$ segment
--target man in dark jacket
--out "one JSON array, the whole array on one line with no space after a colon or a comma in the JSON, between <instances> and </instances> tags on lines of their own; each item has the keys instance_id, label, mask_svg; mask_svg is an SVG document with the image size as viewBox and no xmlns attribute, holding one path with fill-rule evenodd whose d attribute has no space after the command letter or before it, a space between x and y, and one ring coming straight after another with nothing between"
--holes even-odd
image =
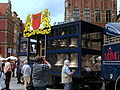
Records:
<instances>
[{"instance_id":1,"label":"man in dark jacket","mask_svg":"<svg viewBox=\"0 0 120 90\"><path fill-rule=\"evenodd\" d=\"M46 71L51 68L51 66L49 62L44 59L46 58L43 57L39 58L41 57L37 57L35 60L35 64L33 66L33 71L32 76L33 80L33 84L35 88L35 90L46 90L47 81L46 78Z\"/></svg>"}]
</instances>

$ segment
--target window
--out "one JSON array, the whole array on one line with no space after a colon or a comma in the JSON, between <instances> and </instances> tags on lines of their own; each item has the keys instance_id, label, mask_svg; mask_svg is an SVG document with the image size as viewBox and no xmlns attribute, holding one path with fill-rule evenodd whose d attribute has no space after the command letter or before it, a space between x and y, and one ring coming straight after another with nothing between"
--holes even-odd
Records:
<instances>
[{"instance_id":1,"label":"window","mask_svg":"<svg viewBox=\"0 0 120 90\"><path fill-rule=\"evenodd\" d=\"M111 22L111 10L106 10L106 22Z\"/></svg>"},{"instance_id":2,"label":"window","mask_svg":"<svg viewBox=\"0 0 120 90\"><path fill-rule=\"evenodd\" d=\"M79 19L80 13L79 9L74 9L74 19Z\"/></svg>"},{"instance_id":3,"label":"window","mask_svg":"<svg viewBox=\"0 0 120 90\"><path fill-rule=\"evenodd\" d=\"M88 22L90 22L90 10L85 10L84 13L84 20Z\"/></svg>"},{"instance_id":4,"label":"window","mask_svg":"<svg viewBox=\"0 0 120 90\"><path fill-rule=\"evenodd\" d=\"M95 18L96 22L101 22L100 11L101 10L95 10Z\"/></svg>"},{"instance_id":5,"label":"window","mask_svg":"<svg viewBox=\"0 0 120 90\"><path fill-rule=\"evenodd\" d=\"M119 43L120 41L120 37L116 37L107 35L104 35L104 45L110 44Z\"/></svg>"}]
</instances>

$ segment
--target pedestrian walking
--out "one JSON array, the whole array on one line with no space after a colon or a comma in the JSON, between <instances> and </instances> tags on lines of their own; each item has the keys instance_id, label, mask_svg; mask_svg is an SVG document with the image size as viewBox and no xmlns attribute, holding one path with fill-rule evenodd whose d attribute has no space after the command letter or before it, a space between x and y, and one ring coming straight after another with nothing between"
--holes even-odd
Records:
<instances>
[{"instance_id":1,"label":"pedestrian walking","mask_svg":"<svg viewBox=\"0 0 120 90\"><path fill-rule=\"evenodd\" d=\"M72 77L75 71L76 70L73 70L71 71L68 66L70 65L69 60L65 60L64 62L64 66L62 68L61 76L62 82L64 85L64 90L73 90L72 87L73 89L72 84Z\"/></svg>"},{"instance_id":2,"label":"pedestrian walking","mask_svg":"<svg viewBox=\"0 0 120 90\"><path fill-rule=\"evenodd\" d=\"M2 63L2 70L4 73L4 69L6 61L6 60L3 60Z\"/></svg>"},{"instance_id":3,"label":"pedestrian walking","mask_svg":"<svg viewBox=\"0 0 120 90\"><path fill-rule=\"evenodd\" d=\"M9 88L11 77L11 73L12 71L10 61L12 60L10 59L9 58L5 64L4 68L5 80L6 89L8 90L12 90L10 89Z\"/></svg>"},{"instance_id":4,"label":"pedestrian walking","mask_svg":"<svg viewBox=\"0 0 120 90\"><path fill-rule=\"evenodd\" d=\"M11 63L12 73L12 77L16 76L15 75L15 71L16 65L15 61L12 60Z\"/></svg>"},{"instance_id":5,"label":"pedestrian walking","mask_svg":"<svg viewBox=\"0 0 120 90\"><path fill-rule=\"evenodd\" d=\"M44 59L46 58L42 57L37 57L35 60L35 64L33 66L33 73L32 74L33 84L35 88L35 90L46 90L47 81L46 78L47 80L47 75L46 71L51 68L51 66L49 62Z\"/></svg>"},{"instance_id":6,"label":"pedestrian walking","mask_svg":"<svg viewBox=\"0 0 120 90\"><path fill-rule=\"evenodd\" d=\"M22 83L21 80L22 75L21 70L22 66L20 64L20 59L18 59L18 61L16 65L16 67L17 71L16 69L17 77L17 84L21 84Z\"/></svg>"},{"instance_id":7,"label":"pedestrian walking","mask_svg":"<svg viewBox=\"0 0 120 90\"><path fill-rule=\"evenodd\" d=\"M31 69L31 67L29 66L27 61L24 61L24 64L21 70L22 75L23 73L24 83L24 89L27 90L26 88L27 86L30 82Z\"/></svg>"},{"instance_id":8,"label":"pedestrian walking","mask_svg":"<svg viewBox=\"0 0 120 90\"><path fill-rule=\"evenodd\" d=\"M4 90L6 87L4 78L4 74L2 70L2 68L0 68L0 90Z\"/></svg>"}]
</instances>

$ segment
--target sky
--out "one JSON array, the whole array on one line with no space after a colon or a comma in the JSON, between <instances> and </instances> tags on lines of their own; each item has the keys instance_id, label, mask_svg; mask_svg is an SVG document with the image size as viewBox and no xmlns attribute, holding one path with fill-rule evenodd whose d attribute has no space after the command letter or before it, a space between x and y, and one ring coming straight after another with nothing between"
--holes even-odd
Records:
<instances>
[{"instance_id":1,"label":"sky","mask_svg":"<svg viewBox=\"0 0 120 90\"><path fill-rule=\"evenodd\" d=\"M25 18L26 20L28 14L36 14L40 12L41 11L45 11L43 10L48 9L51 14L50 16L51 20L52 23L56 22L60 22L64 21L64 0L10 0L12 4L12 11L16 11L16 12L22 21L23 19L23 22L25 22ZM5 3L9 1L7 0L0 0L0 3L4 3L3 2Z\"/></svg>"},{"instance_id":2,"label":"sky","mask_svg":"<svg viewBox=\"0 0 120 90\"><path fill-rule=\"evenodd\" d=\"M40 13L38 12L45 10L43 9L48 9L51 14L50 16L51 18L52 23L56 22L60 22L64 21L64 10L65 12L64 7L64 0L11 0L12 6L12 11L16 11L21 20L23 20L23 22L25 22L25 18L26 20L28 14L35 14ZM117 0L117 2L118 6L117 7L119 11L120 9L120 0ZM0 3L4 3L8 2L8 0L0 0Z\"/></svg>"}]
</instances>

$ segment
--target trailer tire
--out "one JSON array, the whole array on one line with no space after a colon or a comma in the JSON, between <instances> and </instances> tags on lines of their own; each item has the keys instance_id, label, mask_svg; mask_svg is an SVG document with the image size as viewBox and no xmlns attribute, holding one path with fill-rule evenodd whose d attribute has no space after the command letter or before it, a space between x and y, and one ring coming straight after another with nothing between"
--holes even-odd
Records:
<instances>
[{"instance_id":1,"label":"trailer tire","mask_svg":"<svg viewBox=\"0 0 120 90\"><path fill-rule=\"evenodd\" d=\"M120 90L120 78L117 82L116 86L116 90Z\"/></svg>"},{"instance_id":2,"label":"trailer tire","mask_svg":"<svg viewBox=\"0 0 120 90\"><path fill-rule=\"evenodd\" d=\"M102 88L103 84L103 82L99 82L101 83L95 83L92 85L92 89L94 89L94 90Z\"/></svg>"},{"instance_id":3,"label":"trailer tire","mask_svg":"<svg viewBox=\"0 0 120 90\"><path fill-rule=\"evenodd\" d=\"M63 89L63 84L59 83L53 83L52 88L53 89Z\"/></svg>"},{"instance_id":4,"label":"trailer tire","mask_svg":"<svg viewBox=\"0 0 120 90\"><path fill-rule=\"evenodd\" d=\"M114 81L108 81L110 82L106 82L105 85L105 90L114 90L115 89L114 84L115 84Z\"/></svg>"}]
</instances>

